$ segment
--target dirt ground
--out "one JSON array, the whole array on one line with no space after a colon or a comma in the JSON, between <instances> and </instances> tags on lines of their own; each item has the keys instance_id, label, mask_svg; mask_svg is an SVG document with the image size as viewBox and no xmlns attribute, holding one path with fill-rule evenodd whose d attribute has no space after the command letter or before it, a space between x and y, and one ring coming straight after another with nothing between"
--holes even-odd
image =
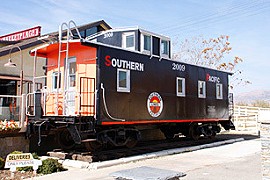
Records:
<instances>
[{"instance_id":1,"label":"dirt ground","mask_svg":"<svg viewBox=\"0 0 270 180\"><path fill-rule=\"evenodd\" d=\"M16 180L26 179L29 178L34 177L34 176L33 172L25 172L21 171L23 172L18 171L14 172L14 178L11 177L11 171L9 170L0 170L0 180L11 180L9 179Z\"/></svg>"}]
</instances>

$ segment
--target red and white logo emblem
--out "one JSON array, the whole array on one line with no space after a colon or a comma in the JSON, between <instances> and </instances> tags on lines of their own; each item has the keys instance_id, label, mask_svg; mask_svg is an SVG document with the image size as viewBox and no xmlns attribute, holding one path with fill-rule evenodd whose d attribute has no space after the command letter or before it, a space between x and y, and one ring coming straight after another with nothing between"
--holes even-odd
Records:
<instances>
[{"instance_id":1,"label":"red and white logo emblem","mask_svg":"<svg viewBox=\"0 0 270 180\"><path fill-rule=\"evenodd\" d=\"M148 96L147 105L148 111L151 116L154 117L158 117L161 113L163 109L163 102L161 97L158 92L153 92Z\"/></svg>"}]
</instances>

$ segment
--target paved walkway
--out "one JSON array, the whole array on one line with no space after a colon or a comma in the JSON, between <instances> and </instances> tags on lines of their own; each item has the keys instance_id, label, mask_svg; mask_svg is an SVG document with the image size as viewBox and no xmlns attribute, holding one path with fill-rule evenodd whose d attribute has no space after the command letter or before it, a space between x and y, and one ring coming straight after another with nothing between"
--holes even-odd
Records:
<instances>
[{"instance_id":1,"label":"paved walkway","mask_svg":"<svg viewBox=\"0 0 270 180\"><path fill-rule=\"evenodd\" d=\"M170 170L178 172L182 172L186 174L186 176L180 179L189 180L197 179L202 180L221 180L225 179L236 180L261 180L261 162L260 157L261 143L259 139L254 140L248 140L220 146L218 147L209 148L181 154L171 155L153 159L149 159L130 163L117 165L110 167L93 170L86 169L72 168L69 171L42 176L34 179L47 180L55 179L60 180L73 180L77 179L82 180L95 180L99 179L106 180L111 180L115 178L110 175L118 171L136 168L144 166L152 168L157 168L166 170Z\"/></svg>"}]
</instances>

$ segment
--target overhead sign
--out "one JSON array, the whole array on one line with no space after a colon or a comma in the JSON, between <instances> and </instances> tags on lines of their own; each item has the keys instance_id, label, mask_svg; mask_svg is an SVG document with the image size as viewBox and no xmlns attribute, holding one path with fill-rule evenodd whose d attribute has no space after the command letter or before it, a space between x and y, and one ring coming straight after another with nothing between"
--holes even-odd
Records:
<instances>
[{"instance_id":1,"label":"overhead sign","mask_svg":"<svg viewBox=\"0 0 270 180\"><path fill-rule=\"evenodd\" d=\"M42 165L42 162L40 160L34 159L31 153L22 153L20 154L9 154L6 159L5 166L5 168L10 168L11 171L15 171L16 169L16 167L20 167L33 166L33 169L36 170L37 170L38 166Z\"/></svg>"},{"instance_id":2,"label":"overhead sign","mask_svg":"<svg viewBox=\"0 0 270 180\"><path fill-rule=\"evenodd\" d=\"M0 40L3 41L16 41L23 40L31 38L40 36L41 32L41 26L36 26L38 27L35 27L21 31L6 35L2 36L0 36Z\"/></svg>"}]
</instances>

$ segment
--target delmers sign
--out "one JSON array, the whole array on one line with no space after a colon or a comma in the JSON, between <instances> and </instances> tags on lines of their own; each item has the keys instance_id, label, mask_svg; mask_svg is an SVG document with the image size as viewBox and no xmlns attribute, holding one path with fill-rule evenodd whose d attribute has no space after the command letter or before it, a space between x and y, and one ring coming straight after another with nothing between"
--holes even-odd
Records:
<instances>
[{"instance_id":1,"label":"delmers sign","mask_svg":"<svg viewBox=\"0 0 270 180\"><path fill-rule=\"evenodd\" d=\"M2 36L0 36L0 41L16 41L23 40L31 38L40 36L41 31L41 27L40 26L36 26L38 27L35 27L21 31L6 35Z\"/></svg>"},{"instance_id":2,"label":"delmers sign","mask_svg":"<svg viewBox=\"0 0 270 180\"><path fill-rule=\"evenodd\" d=\"M36 170L38 169L38 166L42 165L42 161L40 160L34 159L31 153L23 153L21 154L9 154L6 159L5 166L5 168L10 168L11 171L15 171L16 169L16 167L20 167L33 166L33 169Z\"/></svg>"}]
</instances>

